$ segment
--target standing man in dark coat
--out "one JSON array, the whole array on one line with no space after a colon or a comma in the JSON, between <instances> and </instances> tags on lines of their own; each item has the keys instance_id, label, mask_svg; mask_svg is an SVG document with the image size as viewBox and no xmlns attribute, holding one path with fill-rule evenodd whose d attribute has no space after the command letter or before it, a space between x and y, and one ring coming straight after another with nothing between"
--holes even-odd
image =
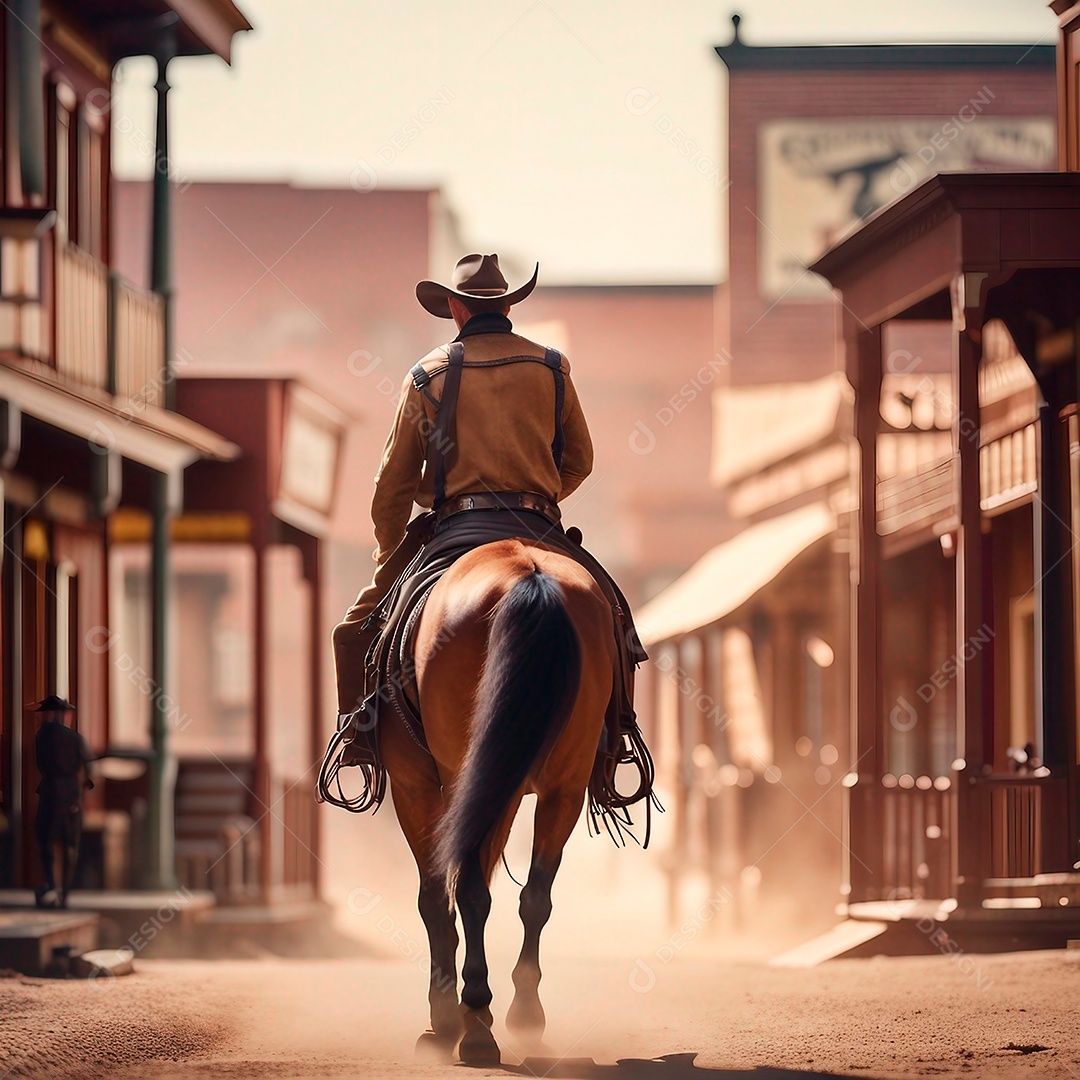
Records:
<instances>
[{"instance_id":1,"label":"standing man in dark coat","mask_svg":"<svg viewBox=\"0 0 1080 1080\"><path fill-rule=\"evenodd\" d=\"M43 886L35 892L37 907L52 906L54 896L59 907L66 907L68 894L77 863L81 836L84 787L94 787L88 772L91 755L84 737L68 725L68 718L74 716L75 707L61 696L49 695L36 705L35 711L42 714L43 722L35 737L36 763L41 779L37 789L39 798L35 825L43 876ZM55 876L55 849L61 847L61 886L58 893Z\"/></svg>"}]
</instances>

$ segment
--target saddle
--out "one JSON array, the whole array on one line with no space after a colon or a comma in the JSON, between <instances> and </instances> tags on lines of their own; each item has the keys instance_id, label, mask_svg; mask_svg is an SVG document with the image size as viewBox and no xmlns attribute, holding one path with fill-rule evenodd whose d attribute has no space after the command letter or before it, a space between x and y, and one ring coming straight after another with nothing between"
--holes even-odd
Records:
<instances>
[{"instance_id":1,"label":"saddle","mask_svg":"<svg viewBox=\"0 0 1080 1080\"><path fill-rule=\"evenodd\" d=\"M379 629L367 661L376 678L376 689L357 711L342 716L325 755L316 788L316 798L358 813L377 809L385 797L386 771L380 754L378 730L386 714L400 720L420 750L429 753L419 709L412 649L413 634L432 589L458 558L480 546L505 539L534 540L577 561L590 573L610 602L615 623L618 666L588 789L589 830L599 833L601 824L616 843L624 843L633 823L627 808L645 799L646 807L645 847L650 839L652 806L662 809L654 793L654 765L633 710L634 669L647 658L634 627L625 598L599 562L581 545L580 531L562 529L558 508L547 499L532 493L490 493L447 500L445 492L446 448L454 446L453 421L463 359L461 343L450 345L445 381L425 468L433 471L436 510L413 519L408 530L423 547L363 625ZM540 361L551 369L556 383L556 419L552 453L557 465L561 462L563 381L560 355L550 348ZM363 784L360 794L349 798L341 788L340 769L356 765ZM625 795L618 790L615 773L624 765L637 773L636 787ZM419 364L412 374L419 389L431 379Z\"/></svg>"},{"instance_id":2,"label":"saddle","mask_svg":"<svg viewBox=\"0 0 1080 1080\"><path fill-rule=\"evenodd\" d=\"M342 719L324 761L318 785L319 799L358 813L378 808L385 796L386 774L380 753L378 731L388 718L401 723L419 748L429 754L419 709L413 654L413 635L432 589L459 557L482 545L506 539L530 539L576 560L593 576L613 607L619 660L589 786L589 813L591 830L598 833L602 825L618 843L633 823L627 808L646 799L646 846L651 832L651 806L660 807L653 791L655 769L633 708L633 669L648 656L641 647L623 596L594 557L569 533L536 511L474 510L453 515L436 529L435 514L420 515L409 528L426 531L431 537L365 623L380 631L368 657L369 670L376 672L376 688L360 709ZM340 786L340 768L357 765L364 781L359 796L347 797ZM638 775L633 790L623 794L615 783L619 766L627 766Z\"/></svg>"}]
</instances>

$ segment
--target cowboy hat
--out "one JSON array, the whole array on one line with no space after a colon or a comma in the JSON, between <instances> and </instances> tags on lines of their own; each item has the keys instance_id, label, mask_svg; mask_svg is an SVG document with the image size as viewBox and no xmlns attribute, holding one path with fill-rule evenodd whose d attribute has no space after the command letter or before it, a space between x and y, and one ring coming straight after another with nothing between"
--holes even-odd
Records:
<instances>
[{"instance_id":1,"label":"cowboy hat","mask_svg":"<svg viewBox=\"0 0 1080 1080\"><path fill-rule=\"evenodd\" d=\"M31 711L40 712L52 712L75 711L75 706L64 698L54 694L47 696L33 706Z\"/></svg>"},{"instance_id":2,"label":"cowboy hat","mask_svg":"<svg viewBox=\"0 0 1080 1080\"><path fill-rule=\"evenodd\" d=\"M536 286L539 267L538 262L530 280L512 292L500 269L497 254L484 255L469 254L458 261L452 275L452 287L429 280L423 280L416 285L416 298L426 310L439 318L452 318L447 298L452 296L468 303L471 309L482 311L487 306L476 301L491 300L490 309L498 309L505 305L512 305L526 298Z\"/></svg>"}]
</instances>

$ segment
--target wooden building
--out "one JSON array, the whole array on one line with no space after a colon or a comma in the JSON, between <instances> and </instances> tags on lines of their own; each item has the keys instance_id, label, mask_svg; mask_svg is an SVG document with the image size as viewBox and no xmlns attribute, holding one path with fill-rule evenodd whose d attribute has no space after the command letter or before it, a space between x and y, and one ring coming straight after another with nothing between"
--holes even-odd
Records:
<instances>
[{"instance_id":1,"label":"wooden building","mask_svg":"<svg viewBox=\"0 0 1080 1080\"><path fill-rule=\"evenodd\" d=\"M321 674L328 656L328 636L322 632L324 548L338 483L346 418L336 407L295 379L250 376L182 379L176 385L177 409L229 439L241 451L235 462L197 462L188 471L184 511L171 522L174 644L172 696L177 706L169 741L176 765L175 844L177 883L192 890L212 889L221 904L292 904L296 913L313 913L302 903L320 898L319 823L313 796L314 774L329 735L333 705L325 707ZM141 627L138 599L147 575L149 519L137 512L117 513L110 519L114 654L131 655L138 664L150 645ZM126 746L146 746L146 730L132 719L131 688L121 685L113 698L114 739Z\"/></svg>"},{"instance_id":2,"label":"wooden building","mask_svg":"<svg viewBox=\"0 0 1080 1080\"><path fill-rule=\"evenodd\" d=\"M641 709L653 723L673 812L670 865L674 913L681 879L703 873L710 889L732 888L744 913L800 921L805 929L829 924L845 894L846 849L843 783L859 753L850 738L849 555L854 539L850 441L854 401L834 331L843 308L811 264L835 240L939 170L965 168L1014 171L1052 168L1055 151L1053 47L1023 45L754 46L742 39L737 16L733 41L716 49L728 73L729 180L729 287L717 295L718 348L731 358L714 396L711 480L723 494L735 533L640 613L644 634L658 658ZM878 451L881 475L897 492L908 493L947 450L952 419L949 348L931 324L909 320L893 334L894 368L884 379ZM937 626L929 612L911 609L902 628L934 648L921 626ZM720 723L701 728L701 701L714 708ZM898 526L910 511L902 493L891 503ZM1017 370L1006 363L997 371L999 396Z\"/></svg>"},{"instance_id":3,"label":"wooden building","mask_svg":"<svg viewBox=\"0 0 1080 1080\"><path fill-rule=\"evenodd\" d=\"M813 267L836 287L842 299L844 355L856 397L857 503L853 558L853 766L846 779L849 913L924 928L925 921L946 922L969 948L1062 943L1077 934L1080 848L1076 658L1080 605L1075 531L1080 521L1080 433L1078 429L1076 312L1080 298L1080 181L1075 158L1080 119L1075 97L1074 37L1080 10L1058 3L1063 33L1059 57L1061 173L939 176L925 182L824 255ZM914 321L931 328L947 353L949 442L946 453L901 481L882 473L881 434L890 425L884 390L889 380L922 381L923 357L895 349L896 336Z\"/></svg>"},{"instance_id":4,"label":"wooden building","mask_svg":"<svg viewBox=\"0 0 1080 1080\"><path fill-rule=\"evenodd\" d=\"M229 440L170 409L172 384L168 231L168 65L175 56L214 54L228 61L232 36L249 25L230 0L133 0L121 6L94 0L28 0L7 6L0 19L4 166L0 173L0 480L3 490L2 645L0 649L0 883L27 889L38 882L32 831L37 781L33 757L35 718L25 705L56 691L78 706L78 725L97 754L112 743L109 694L135 670L110 647L109 517L126 510L142 513L148 523L146 588L139 601L150 644L134 703L148 742L137 784L103 779L88 801L84 850L99 857L90 871L93 884L166 885L172 880L168 599L169 521L182 505L184 469L197 459L228 460L237 450ZM150 289L137 288L113 271L110 158L112 69L123 57L149 54L159 63Z\"/></svg>"}]
</instances>

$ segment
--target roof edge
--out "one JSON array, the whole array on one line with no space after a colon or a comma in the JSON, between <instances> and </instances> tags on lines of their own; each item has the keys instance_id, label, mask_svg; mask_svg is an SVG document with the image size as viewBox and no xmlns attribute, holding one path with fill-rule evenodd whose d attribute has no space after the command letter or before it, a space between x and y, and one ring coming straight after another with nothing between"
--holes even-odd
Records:
<instances>
[{"instance_id":1,"label":"roof edge","mask_svg":"<svg viewBox=\"0 0 1080 1080\"><path fill-rule=\"evenodd\" d=\"M741 16L733 14L734 35L730 44L714 46L714 51L729 70L770 70L888 68L899 69L965 67L1015 67L1022 64L1025 69L1054 68L1056 63L1056 45L1050 44L1004 42L982 43L824 44L776 45L754 46L741 40L739 32Z\"/></svg>"}]
</instances>

